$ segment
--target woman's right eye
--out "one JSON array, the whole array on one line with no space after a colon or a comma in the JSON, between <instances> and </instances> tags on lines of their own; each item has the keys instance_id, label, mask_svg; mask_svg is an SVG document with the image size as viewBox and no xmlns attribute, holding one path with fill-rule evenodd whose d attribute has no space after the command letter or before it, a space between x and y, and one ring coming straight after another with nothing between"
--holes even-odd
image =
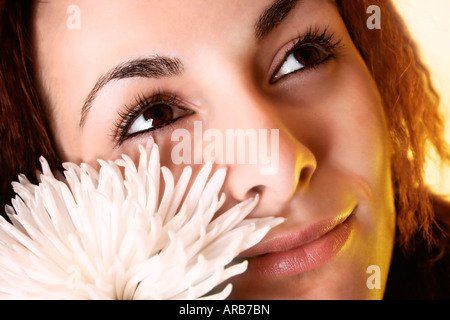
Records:
<instances>
[{"instance_id":1,"label":"woman's right eye","mask_svg":"<svg viewBox=\"0 0 450 320\"><path fill-rule=\"evenodd\" d=\"M119 114L121 119L116 123L117 133L117 145L119 146L128 139L144 133L155 131L171 124L184 117L195 113L192 110L182 107L182 101L178 99L175 95L168 95L157 93L148 99L142 96L138 96L136 100L137 106L130 108L124 112Z\"/></svg>"}]
</instances>

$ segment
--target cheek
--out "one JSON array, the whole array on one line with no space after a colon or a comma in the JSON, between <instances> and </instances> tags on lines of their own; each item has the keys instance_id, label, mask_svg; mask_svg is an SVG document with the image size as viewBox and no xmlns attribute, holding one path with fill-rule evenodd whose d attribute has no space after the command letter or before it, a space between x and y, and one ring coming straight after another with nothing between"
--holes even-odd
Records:
<instances>
[{"instance_id":1,"label":"cheek","mask_svg":"<svg viewBox=\"0 0 450 320\"><path fill-rule=\"evenodd\" d=\"M383 181L390 178L386 173L390 171L389 137L381 100L376 87L365 67L349 69L351 72L346 75L346 80L338 85L331 102L337 110L333 114L333 124L330 124L329 153L331 158L341 165L363 176L372 184L372 188L382 187L387 181Z\"/></svg>"},{"instance_id":2,"label":"cheek","mask_svg":"<svg viewBox=\"0 0 450 320\"><path fill-rule=\"evenodd\" d=\"M395 221L395 210L392 186L390 152L390 140L382 102L376 86L362 61L358 59L353 59L347 63L343 63L339 77L325 85L321 97L327 97L320 102L321 118L316 124L322 133L317 134L312 142L319 146L317 151L321 158L322 165L332 169L340 179L345 179L362 190L359 214L359 219L360 224L359 239L367 239L367 243L376 243L382 252L391 245L390 241L393 237ZM386 243L380 240L379 233L383 234L383 238Z\"/></svg>"},{"instance_id":3,"label":"cheek","mask_svg":"<svg viewBox=\"0 0 450 320\"><path fill-rule=\"evenodd\" d=\"M284 118L296 137L312 151L316 158L318 163L330 164L357 174L364 177L373 184L378 185L384 172L389 171L390 166L389 139L382 103L377 88L363 62L356 54L331 65L318 77L307 83L297 86L303 88L293 93L294 100L290 104L296 104L295 108L289 109Z\"/></svg>"},{"instance_id":4,"label":"cheek","mask_svg":"<svg viewBox=\"0 0 450 320\"><path fill-rule=\"evenodd\" d=\"M284 121L298 141L302 142L316 156L317 166L315 174L316 181L320 181L319 191L329 186L331 195L338 196L342 193L338 190L347 188L361 200L360 205L361 238L376 239L376 230L393 230L395 213L390 165L390 141L382 104L377 88L363 62L355 55L344 61L334 64L318 77L301 85L302 90L293 94L292 106L284 117Z\"/></svg>"}]
</instances>

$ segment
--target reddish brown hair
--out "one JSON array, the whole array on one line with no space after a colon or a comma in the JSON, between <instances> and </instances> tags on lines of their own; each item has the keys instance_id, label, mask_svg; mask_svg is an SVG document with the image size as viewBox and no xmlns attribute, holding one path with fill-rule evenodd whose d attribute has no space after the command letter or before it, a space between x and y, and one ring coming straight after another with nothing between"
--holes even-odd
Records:
<instances>
[{"instance_id":1,"label":"reddish brown hair","mask_svg":"<svg viewBox=\"0 0 450 320\"><path fill-rule=\"evenodd\" d=\"M1 139L0 154L0 175L1 179L0 200L1 205L9 203L13 195L11 188L11 182L17 179L18 173L23 173L32 179L36 176L35 172L41 167L38 160L39 155L44 155L55 168L58 161L48 134L49 129L46 117L40 104L32 72L32 56L31 39L28 28L31 17L31 1L22 1L0 0L0 7L0 135Z\"/></svg>"},{"instance_id":2,"label":"reddish brown hair","mask_svg":"<svg viewBox=\"0 0 450 320\"><path fill-rule=\"evenodd\" d=\"M427 153L427 146L434 147L438 155L444 163L450 160L444 136L444 121L439 112L440 98L432 84L429 71L422 62L417 45L411 37L403 21L391 1L375 0L365 0L353 1L339 0L337 2L344 20L355 44L359 50L373 76L382 97L393 146L392 169L397 211L398 241L400 246L409 252L413 247L414 239L418 232L431 246L436 239L432 235L436 217L433 205L433 197L424 181L424 169ZM366 26L368 15L364 14L370 5L377 5L381 10L381 29L369 30Z\"/></svg>"}]
</instances>

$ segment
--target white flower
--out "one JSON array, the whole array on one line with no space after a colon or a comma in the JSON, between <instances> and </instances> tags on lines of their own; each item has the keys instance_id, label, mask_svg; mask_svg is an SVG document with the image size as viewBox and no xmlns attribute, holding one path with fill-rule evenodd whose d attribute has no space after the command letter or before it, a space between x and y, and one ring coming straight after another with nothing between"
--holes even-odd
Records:
<instances>
[{"instance_id":1,"label":"white flower","mask_svg":"<svg viewBox=\"0 0 450 320\"><path fill-rule=\"evenodd\" d=\"M205 165L187 191L188 185L191 181L192 168L186 167L176 184L169 169L160 166L158 147L154 145L151 152L141 147L138 167L126 155L116 162L99 160L100 168L99 172L87 165L64 164L64 182L54 178L45 159L41 158L42 172L39 185L33 185L22 175L14 185L14 190L18 195L6 210L12 224L2 218L0 222L0 299L225 299L231 291L230 283L220 293L210 293L214 288L231 277L245 271L247 262L231 263L238 254L259 242L270 229L283 221L275 218L245 219L257 204L258 198L246 200L214 219L225 199L224 194L219 195L226 173L224 169L220 169L211 176L212 164ZM160 200L160 186L165 186ZM161 172L164 184L160 180Z\"/></svg>"}]
</instances>

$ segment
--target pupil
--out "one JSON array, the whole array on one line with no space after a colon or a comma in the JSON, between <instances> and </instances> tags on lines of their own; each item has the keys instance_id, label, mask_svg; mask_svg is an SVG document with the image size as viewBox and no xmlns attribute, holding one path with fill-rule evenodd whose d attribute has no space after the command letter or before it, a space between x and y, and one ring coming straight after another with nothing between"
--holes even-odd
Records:
<instances>
[{"instance_id":1,"label":"pupil","mask_svg":"<svg viewBox=\"0 0 450 320\"><path fill-rule=\"evenodd\" d=\"M156 105L146 110L143 114L145 121L149 121L152 120L152 125L155 126L159 126L173 119L173 112L171 107L164 105Z\"/></svg>"},{"instance_id":2,"label":"pupil","mask_svg":"<svg viewBox=\"0 0 450 320\"><path fill-rule=\"evenodd\" d=\"M321 60L320 59L320 53L317 48L313 47L304 47L306 48L301 48L294 53L295 58L301 63L306 66L315 64L316 63Z\"/></svg>"}]
</instances>

